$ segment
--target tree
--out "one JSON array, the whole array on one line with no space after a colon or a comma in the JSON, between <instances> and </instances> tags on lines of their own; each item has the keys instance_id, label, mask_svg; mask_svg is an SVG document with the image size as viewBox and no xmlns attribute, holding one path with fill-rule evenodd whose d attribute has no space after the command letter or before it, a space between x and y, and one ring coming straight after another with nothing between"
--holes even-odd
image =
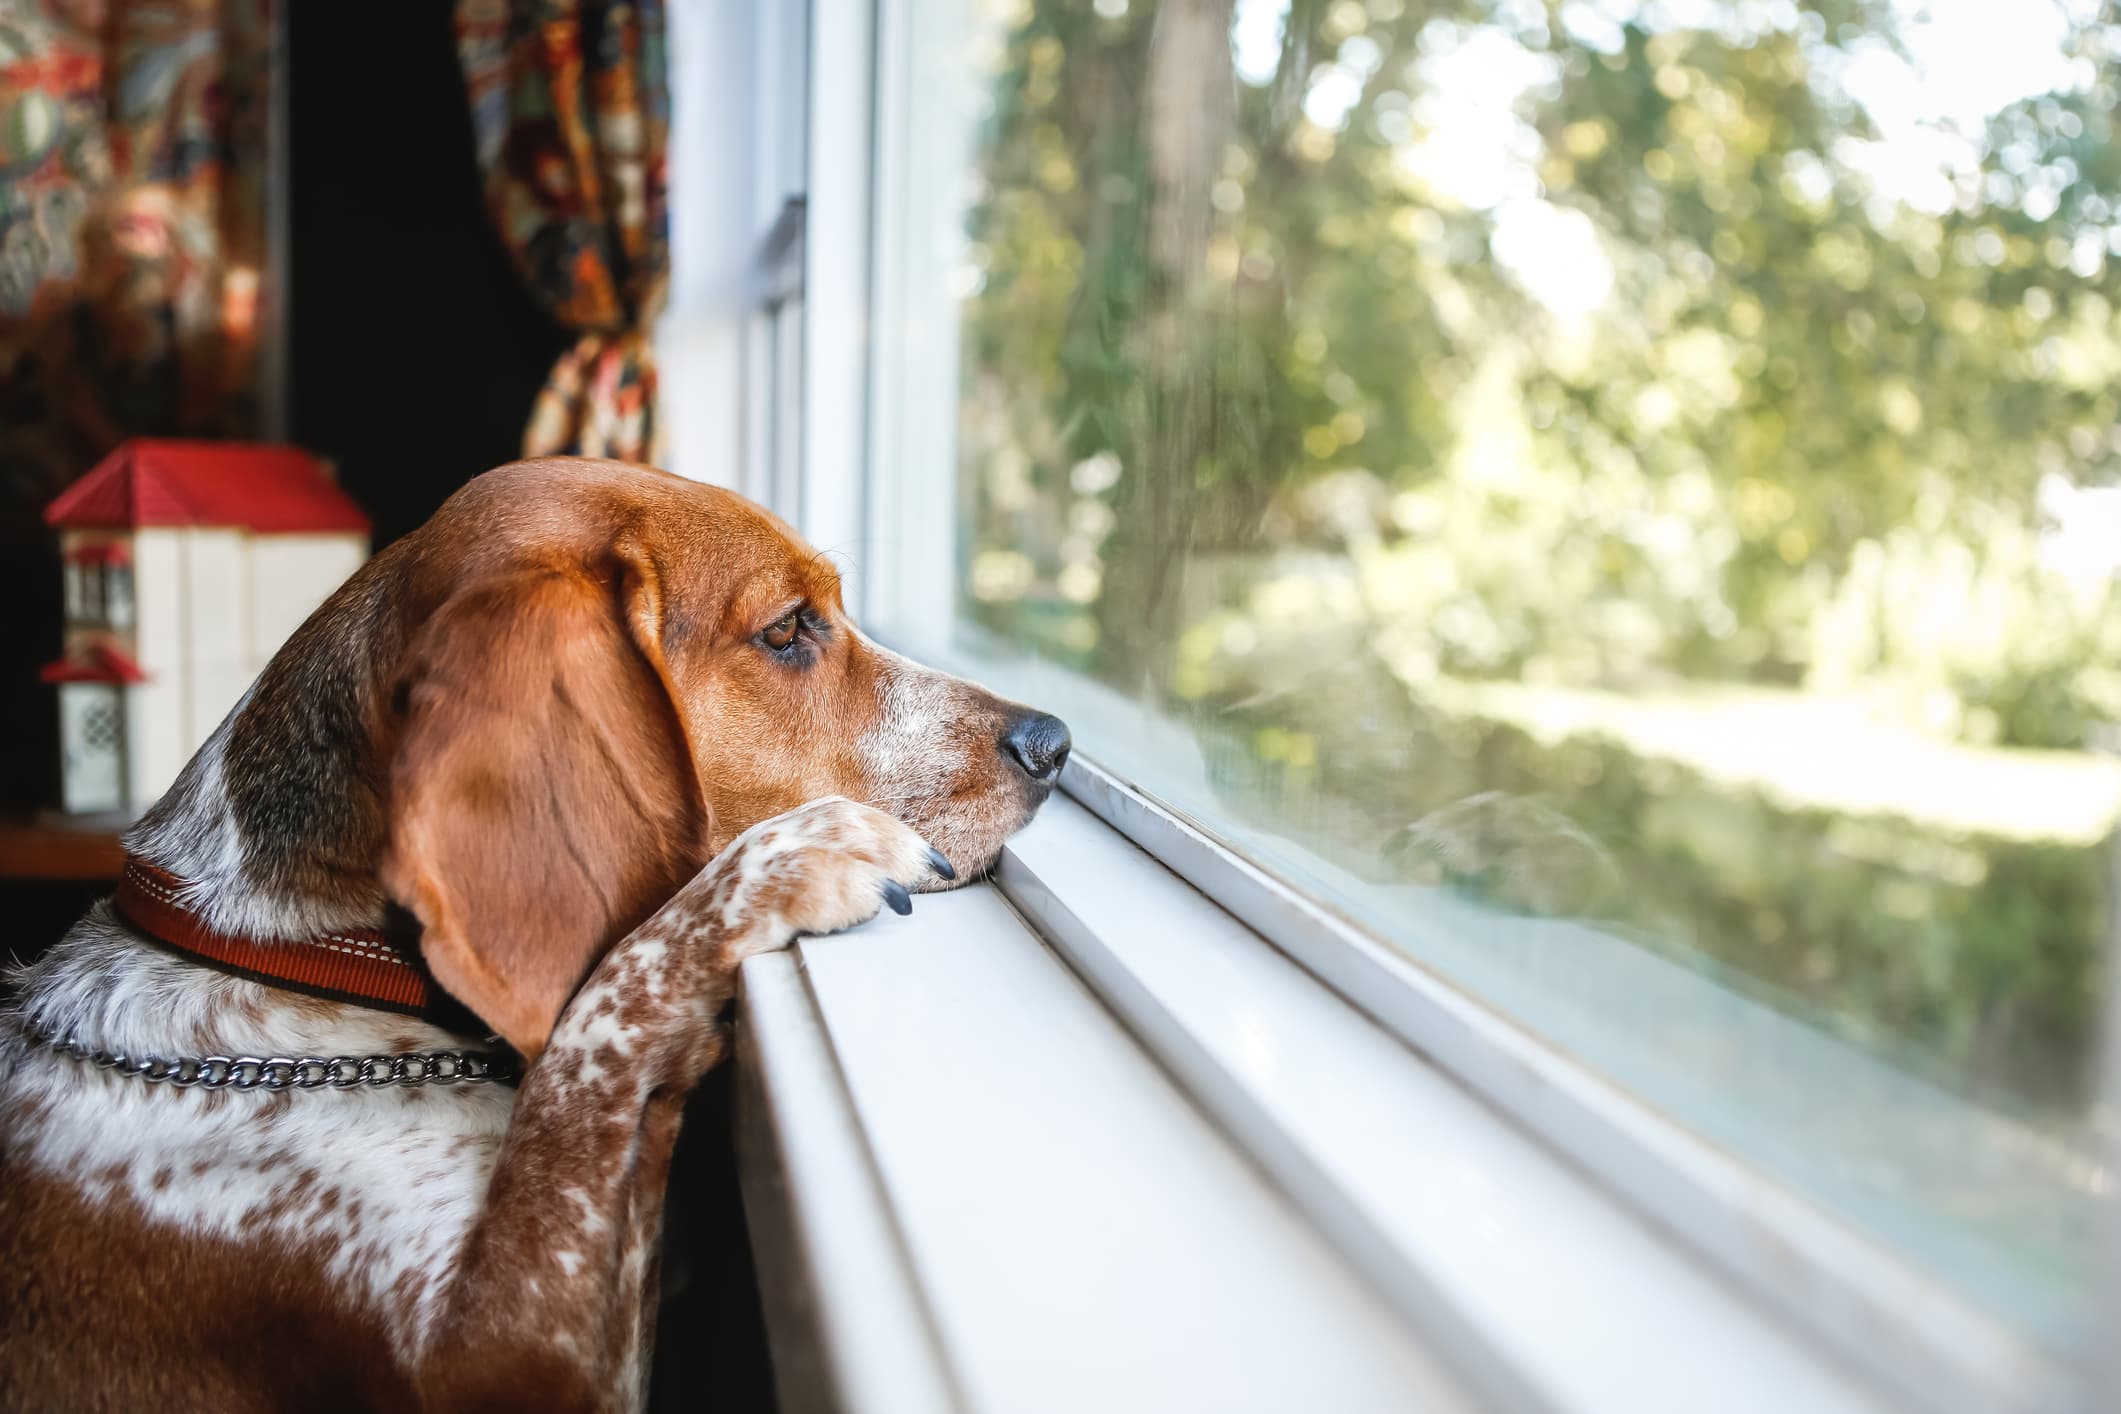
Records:
<instances>
[{"instance_id":1,"label":"tree","mask_svg":"<svg viewBox=\"0 0 2121 1414\"><path fill-rule=\"evenodd\" d=\"M1909 1043L1972 1085L2067 1104L2088 1084L2099 931L2113 906L2097 850L1897 826L1921 842L1817 866L1822 838L1855 839L1874 823L1735 797L1607 739L1547 748L1494 716L1482 683L1644 697L1692 686L1862 695L1909 732L1977 744L2081 750L2121 718L2121 607L2115 579L2058 574L2044 549L2043 496L2121 482L2121 148L2114 143L2121 28L2111 5L2062 36L2062 83L1988 114L1962 166L1913 200L1875 160L1882 133L1856 79L1918 39L1889 0L1728 7L1681 26L1659 5L1564 5L1558 0L1292 0L1271 47L1223 0L1096 7L1037 0L1003 25L968 230L984 285L966 308L964 459L972 611L991 625L1194 723L1220 763L1232 805L1389 872L1378 844L1412 819L1485 789L1548 794L1636 880L1619 927L1723 958L1873 1045ZM1470 121L1498 125L1491 184L1440 173L1423 156ZM1471 65L1509 110L1454 108L1453 72ZM1561 245L1578 249L1580 290L1536 260ZM1878 923L1887 894L1920 926ZM1734 857L1779 861L1741 880Z\"/></svg>"}]
</instances>

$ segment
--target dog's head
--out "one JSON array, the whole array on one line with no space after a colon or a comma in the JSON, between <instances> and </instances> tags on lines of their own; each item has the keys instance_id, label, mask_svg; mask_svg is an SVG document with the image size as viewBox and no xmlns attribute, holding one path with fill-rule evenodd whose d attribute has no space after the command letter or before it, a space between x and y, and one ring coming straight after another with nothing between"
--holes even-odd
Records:
<instances>
[{"instance_id":1,"label":"dog's head","mask_svg":"<svg viewBox=\"0 0 2121 1414\"><path fill-rule=\"evenodd\" d=\"M388 621L372 634L395 645L376 657L375 732L382 885L423 923L423 950L438 979L519 1049L535 1051L594 960L748 826L820 796L840 794L896 813L946 855L961 881L978 876L1051 791L1070 746L1061 722L890 653L864 637L844 611L837 570L772 515L732 493L612 462L520 462L478 478L348 587L338 613Z\"/></svg>"}]
</instances>

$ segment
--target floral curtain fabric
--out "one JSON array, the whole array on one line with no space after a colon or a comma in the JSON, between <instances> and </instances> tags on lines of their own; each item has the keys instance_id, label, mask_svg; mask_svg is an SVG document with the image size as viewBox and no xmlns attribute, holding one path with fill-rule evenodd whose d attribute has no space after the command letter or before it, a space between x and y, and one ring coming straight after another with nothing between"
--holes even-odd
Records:
<instances>
[{"instance_id":1,"label":"floral curtain fabric","mask_svg":"<svg viewBox=\"0 0 2121 1414\"><path fill-rule=\"evenodd\" d=\"M13 493L41 501L125 435L247 435L257 430L260 279L265 265L265 183L274 0L0 0L0 471Z\"/></svg>"},{"instance_id":2,"label":"floral curtain fabric","mask_svg":"<svg viewBox=\"0 0 2121 1414\"><path fill-rule=\"evenodd\" d=\"M643 462L658 461L657 378L650 331L666 288L668 268L665 171L668 119L663 0L457 0L456 27L490 213L521 274L544 306L580 337L548 377L524 434L525 455L580 454Z\"/></svg>"}]
</instances>

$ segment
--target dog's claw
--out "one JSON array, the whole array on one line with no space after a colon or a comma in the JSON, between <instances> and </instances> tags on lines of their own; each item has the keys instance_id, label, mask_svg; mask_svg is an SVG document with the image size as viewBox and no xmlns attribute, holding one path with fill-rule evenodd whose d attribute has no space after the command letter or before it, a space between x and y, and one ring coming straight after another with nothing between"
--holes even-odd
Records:
<instances>
[{"instance_id":1,"label":"dog's claw","mask_svg":"<svg viewBox=\"0 0 2121 1414\"><path fill-rule=\"evenodd\" d=\"M893 880L886 880L881 887L885 901L893 911L903 916L910 915L912 904L910 894L904 886Z\"/></svg>"},{"instance_id":2,"label":"dog's claw","mask_svg":"<svg viewBox=\"0 0 2121 1414\"><path fill-rule=\"evenodd\" d=\"M955 880L957 876L954 868L939 849L930 846L928 853L929 861L935 873L945 880Z\"/></svg>"}]
</instances>

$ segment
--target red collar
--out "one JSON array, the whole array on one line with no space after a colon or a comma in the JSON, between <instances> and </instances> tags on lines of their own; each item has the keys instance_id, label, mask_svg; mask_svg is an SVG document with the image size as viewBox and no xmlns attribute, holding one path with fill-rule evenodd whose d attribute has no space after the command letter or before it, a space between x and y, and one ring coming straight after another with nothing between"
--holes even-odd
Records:
<instances>
[{"instance_id":1,"label":"red collar","mask_svg":"<svg viewBox=\"0 0 2121 1414\"><path fill-rule=\"evenodd\" d=\"M345 929L294 939L255 940L217 932L184 901L185 880L129 854L113 902L123 919L165 946L237 975L323 997L422 1017L459 1030L480 1030L464 1025L469 1016L433 982L415 948L375 930Z\"/></svg>"}]
</instances>

